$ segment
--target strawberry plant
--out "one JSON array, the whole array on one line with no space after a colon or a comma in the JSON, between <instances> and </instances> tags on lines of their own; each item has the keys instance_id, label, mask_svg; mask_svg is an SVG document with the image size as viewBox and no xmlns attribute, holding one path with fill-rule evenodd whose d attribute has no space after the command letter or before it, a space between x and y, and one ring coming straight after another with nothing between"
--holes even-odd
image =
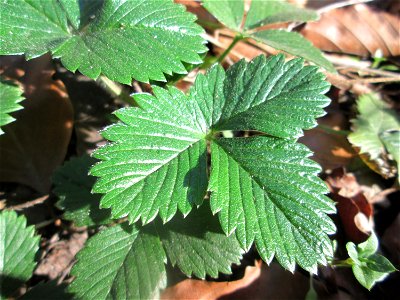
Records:
<instances>
[{"instance_id":1,"label":"strawberry plant","mask_svg":"<svg viewBox=\"0 0 400 300\"><path fill-rule=\"evenodd\" d=\"M218 20L236 33L236 37L225 53L220 56L220 62L238 41L251 38L300 57L286 61L284 54L267 57L261 55L248 62L241 60L226 70L219 64L214 64L203 74L199 72L192 86L186 94L174 86L160 87L159 81L167 81L170 75L187 73L188 69L200 64L207 50L202 28L195 23L195 17L178 4L165 0L137 1L129 0L69 1L1 0L0 55L24 54L28 60L48 52L67 69L95 79L101 75L120 83L131 85L132 81L152 82L152 93L136 93L128 102L136 104L123 107L114 113L116 122L103 130L101 134L108 143L95 150L91 157L85 156L69 160L53 176L54 193L60 198L56 206L64 211L64 219L100 231L91 237L77 256L77 261L71 272L75 278L68 288L68 295L81 299L145 299L157 297L159 290L167 286L167 263L177 267L187 276L218 278L220 273L231 274L231 264L239 264L243 256L254 244L260 257L269 264L275 258L284 269L294 272L296 265L316 275L318 265L327 265L334 256L330 235L335 233L335 225L328 215L336 212L334 203L326 196L328 189L319 176L320 166L309 158L313 152L297 141L305 129L316 127L316 118L323 116L330 101L324 94L331 88L317 66L305 65L303 58L329 70L335 70L319 51L297 33L280 30L255 30L267 24L314 20L318 16L312 11L299 9L284 2L253 1L244 20L244 1L204 1L204 5ZM37 247L37 238L32 237L33 229L29 227L18 232L23 250L30 250L25 272L3 271L23 282L27 280L34 266L31 257ZM1 84L1 98L10 108L0 114L0 126L13 120L7 114L20 108L17 103L22 100L18 88ZM14 223L24 223L13 212L0 214L0 230L6 248L14 247L6 240ZM35 296L42 290L54 291L54 282L30 291Z\"/></svg>"}]
</instances>

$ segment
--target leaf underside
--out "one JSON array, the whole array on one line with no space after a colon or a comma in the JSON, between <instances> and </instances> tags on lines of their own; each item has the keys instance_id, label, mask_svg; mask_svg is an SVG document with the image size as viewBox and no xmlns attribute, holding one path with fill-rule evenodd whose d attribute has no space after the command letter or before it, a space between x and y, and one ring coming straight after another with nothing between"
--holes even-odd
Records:
<instances>
[{"instance_id":1,"label":"leaf underside","mask_svg":"<svg viewBox=\"0 0 400 300\"><path fill-rule=\"evenodd\" d=\"M23 216L19 216L13 211L4 211L0 213L0 270L0 292L1 298L8 296L16 289L31 277L35 266L36 265L35 258L36 253L39 247L39 236L34 236L34 227L32 226L26 227L26 218Z\"/></svg>"},{"instance_id":2,"label":"leaf underside","mask_svg":"<svg viewBox=\"0 0 400 300\"><path fill-rule=\"evenodd\" d=\"M203 31L201 27L194 23L195 19L194 15L187 13L183 6L175 4L171 1L159 0L146 1L142 0L107 0L94 2L73 0L0 0L0 8L2 15L0 21L0 55L24 54L30 59L51 51L54 58L60 58L64 66L71 71L79 70L83 74L91 78L97 78L101 73L113 80L128 84L134 79L145 82L152 80L165 81L164 73L170 75L174 73L185 74L186 70L182 62L199 65L202 61L198 54L206 52L205 42L200 35Z\"/></svg>"},{"instance_id":3,"label":"leaf underside","mask_svg":"<svg viewBox=\"0 0 400 300\"><path fill-rule=\"evenodd\" d=\"M253 31L267 25L277 23L314 21L318 19L318 14L314 11L300 8L282 1L252 1L249 8L243 24L245 0L238 1L220 0L204 0L204 7L222 23L229 28L246 37L252 38L260 42L268 45L276 49L281 50L296 56L300 56L326 69L331 72L336 72L332 64L325 58L320 50L314 46L302 36L294 32L289 32L282 30L267 30Z\"/></svg>"},{"instance_id":4,"label":"leaf underside","mask_svg":"<svg viewBox=\"0 0 400 300\"><path fill-rule=\"evenodd\" d=\"M219 220L226 235L234 232L242 248L248 250L254 240L262 258L268 263L275 255L285 268L293 270L296 263L308 270L315 272L318 263L326 264L326 256L332 255L332 248L327 235L335 231L335 227L326 214L336 212L333 203L324 195L327 191L325 184L316 176L320 169L318 165L307 158L311 153L306 147L296 143L296 139L302 135L302 130L316 126L315 118L324 115L323 107L329 104L329 99L323 95L330 87L314 66L303 66L302 59L295 59L285 63L283 54L267 58L260 56L248 63L240 61L225 72L221 66L215 65L204 75L199 75L187 96L173 87L166 90L154 86L154 96L147 94L139 94L134 97L141 108L121 109L115 113L121 121L105 129L103 136L112 142L95 151L94 156L101 161L91 169L91 174L99 177L92 191L104 194L100 206L110 208L114 218L128 217L130 223L141 219L145 225L159 215L164 223L169 221L178 210L186 216L193 207L201 204L207 190L207 143L211 143L211 171L208 189L211 193L211 210L219 215ZM225 130L250 130L269 134L250 138L221 139L216 133Z\"/></svg>"},{"instance_id":5,"label":"leaf underside","mask_svg":"<svg viewBox=\"0 0 400 300\"><path fill-rule=\"evenodd\" d=\"M0 83L0 105L1 109L0 116L0 126L1 127L14 121L15 119L9 114L23 108L22 106L17 103L21 102L24 98L20 95L22 95L22 91L19 87L6 82L1 80ZM4 133L0 127L0 134L0 135Z\"/></svg>"}]
</instances>

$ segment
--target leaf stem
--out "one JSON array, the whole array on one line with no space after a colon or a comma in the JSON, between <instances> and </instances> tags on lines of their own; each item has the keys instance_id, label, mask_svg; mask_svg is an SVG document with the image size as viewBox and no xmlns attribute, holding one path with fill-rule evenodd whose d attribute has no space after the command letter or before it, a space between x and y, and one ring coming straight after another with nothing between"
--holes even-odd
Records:
<instances>
[{"instance_id":1,"label":"leaf stem","mask_svg":"<svg viewBox=\"0 0 400 300\"><path fill-rule=\"evenodd\" d=\"M241 34L237 34L234 38L232 42L229 46L219 57L217 61L219 63L221 63L229 53L232 49L239 41L244 39L244 38Z\"/></svg>"},{"instance_id":2,"label":"leaf stem","mask_svg":"<svg viewBox=\"0 0 400 300\"><path fill-rule=\"evenodd\" d=\"M100 76L99 78L98 76L97 82L113 96L118 98L122 101L130 105L137 106L137 105L134 99L124 90L122 86L116 83L104 76Z\"/></svg>"},{"instance_id":3,"label":"leaf stem","mask_svg":"<svg viewBox=\"0 0 400 300\"><path fill-rule=\"evenodd\" d=\"M352 259L350 258L349 258L345 260L336 260L335 262L335 260L330 263L331 266L340 267L351 267L354 263Z\"/></svg>"}]
</instances>

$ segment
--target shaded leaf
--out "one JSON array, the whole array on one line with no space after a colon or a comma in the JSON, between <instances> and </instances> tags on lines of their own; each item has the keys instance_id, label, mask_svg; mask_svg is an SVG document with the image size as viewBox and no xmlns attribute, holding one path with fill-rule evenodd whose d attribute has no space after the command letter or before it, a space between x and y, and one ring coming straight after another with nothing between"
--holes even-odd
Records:
<instances>
[{"instance_id":1,"label":"shaded leaf","mask_svg":"<svg viewBox=\"0 0 400 300\"><path fill-rule=\"evenodd\" d=\"M326 69L331 72L335 72L335 70L330 62L324 58L320 50L316 48L309 42L300 35L294 32L289 32L277 30L269 30L255 31L255 29L262 29L262 27L269 24L300 21L302 22L315 20L319 17L314 11L300 8L282 1L252 1L248 10L243 28L240 27L244 12L245 1L232 1L204 0L204 5L208 11L216 17L219 21L232 30L235 31L244 38L253 38L258 41L279 50L282 50L293 55L300 56Z\"/></svg>"},{"instance_id":2,"label":"shaded leaf","mask_svg":"<svg viewBox=\"0 0 400 300\"><path fill-rule=\"evenodd\" d=\"M3 126L12 122L16 119L9 114L14 112L23 108L20 104L17 104L24 99L22 96L22 90L17 86L5 81L1 80L0 83L0 101L1 106L0 121L0 126ZM4 133L0 127L0 135Z\"/></svg>"},{"instance_id":3,"label":"shaded leaf","mask_svg":"<svg viewBox=\"0 0 400 300\"><path fill-rule=\"evenodd\" d=\"M326 69L326 70L333 71L332 64L328 61L324 57L321 51L313 46L312 43L305 39L303 36L296 32L290 32L283 30L266 30L262 31L259 31L252 34L252 37L259 41L264 43L278 50L282 50L293 55L300 56Z\"/></svg>"},{"instance_id":4,"label":"shaded leaf","mask_svg":"<svg viewBox=\"0 0 400 300\"><path fill-rule=\"evenodd\" d=\"M55 300L53 299L62 300L70 300L74 299L73 295L67 292L67 284L64 283L57 286L57 282L54 280L43 283L43 282L36 285L25 293L22 297L18 298L20 300Z\"/></svg>"},{"instance_id":5,"label":"shaded leaf","mask_svg":"<svg viewBox=\"0 0 400 300\"><path fill-rule=\"evenodd\" d=\"M210 210L209 205L204 204L199 209L192 212L188 217L184 218L177 216L170 222L164 225L159 222L156 223L157 230L168 257L172 265L177 265L182 272L188 276L194 275L197 277L204 279L207 274L216 279L219 272L227 274L231 274L231 267L232 263L239 264L241 258L242 251L239 244L234 236L227 237L222 231L217 218L212 215Z\"/></svg>"},{"instance_id":6,"label":"shaded leaf","mask_svg":"<svg viewBox=\"0 0 400 300\"><path fill-rule=\"evenodd\" d=\"M53 180L54 187L53 192L61 199L56 203L57 207L65 211L63 217L67 220L73 221L76 226L90 226L102 224L106 224L111 222L111 217L110 210L106 209L100 209L99 206L101 197L97 194L93 194L90 192L96 179L88 174L90 167L95 164L97 160L86 155L81 156L83 157L76 158L72 158L56 171L53 176Z\"/></svg>"},{"instance_id":7,"label":"shaded leaf","mask_svg":"<svg viewBox=\"0 0 400 300\"><path fill-rule=\"evenodd\" d=\"M0 215L0 293L1 297L9 296L13 291L30 278L36 265L35 258L36 253L39 248L39 236L35 236L33 226L26 227L26 218L23 216L19 216L13 211L2 211Z\"/></svg>"},{"instance_id":8,"label":"shaded leaf","mask_svg":"<svg viewBox=\"0 0 400 300\"><path fill-rule=\"evenodd\" d=\"M357 4L328 11L322 14L319 21L307 24L300 32L318 48L327 51L352 54L363 56L374 56L377 51L381 51L384 57L400 55L400 45L398 42L400 35L399 27L400 21L398 14L391 14L375 7L364 4Z\"/></svg>"},{"instance_id":9,"label":"shaded leaf","mask_svg":"<svg viewBox=\"0 0 400 300\"><path fill-rule=\"evenodd\" d=\"M22 78L16 78L22 82L26 99L22 104L24 109L13 114L19 121L10 124L4 128L5 134L0 137L0 182L18 182L29 186L43 194L49 193L51 182L51 176L54 170L63 162L71 136L73 117L72 106L64 90L63 84L59 81L54 81L52 77L54 70L50 58L47 56L24 63L23 69L26 75ZM8 68L7 72L11 72L13 67L5 58L4 63Z\"/></svg>"},{"instance_id":10,"label":"shaded leaf","mask_svg":"<svg viewBox=\"0 0 400 300\"><path fill-rule=\"evenodd\" d=\"M203 40L200 35L203 31L201 27L194 23L196 17L185 12L183 7L175 4L171 1L157 0L147 1L134 1L128 0L116 1L108 0L100 1L95 5L80 6L80 1L59 1L3 0L0 4L0 8L2 12L0 37L1 43L0 54L4 55L19 54L25 54L29 59L51 51L54 57L60 58L64 66L71 71L79 70L83 74L91 78L97 78L101 73L113 80L129 84L133 78L147 82L151 79L165 81L164 73L169 74L176 73L185 74L186 70L182 62L191 63L202 63L198 54L206 51Z\"/></svg>"},{"instance_id":11,"label":"shaded leaf","mask_svg":"<svg viewBox=\"0 0 400 300\"><path fill-rule=\"evenodd\" d=\"M115 226L106 229L89 239L85 247L77 256L78 261L72 270L72 275L77 277L69 287L69 291L81 299L96 299L96 300L113 298L116 299L148 299L156 297L159 289L164 287L166 283L166 276L164 264L166 263L166 259L164 251L160 242L157 237L150 232L142 231L139 232L137 228L126 224L119 224Z\"/></svg>"}]
</instances>

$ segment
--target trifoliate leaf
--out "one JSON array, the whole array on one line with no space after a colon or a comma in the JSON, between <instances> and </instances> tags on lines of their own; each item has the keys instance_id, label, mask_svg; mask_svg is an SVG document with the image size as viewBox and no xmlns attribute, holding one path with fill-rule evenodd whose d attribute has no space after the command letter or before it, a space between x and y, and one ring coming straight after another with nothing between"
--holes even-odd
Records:
<instances>
[{"instance_id":1,"label":"trifoliate leaf","mask_svg":"<svg viewBox=\"0 0 400 300\"><path fill-rule=\"evenodd\" d=\"M166 259L164 251L158 237L154 233L143 230L139 232L137 228L133 226L129 226L125 223L104 230L91 238L87 243L84 249L79 252L77 256L78 261L72 271L72 275L77 277L70 286L69 291L75 295L78 299L93 299L97 300L106 299L150 299L157 298L158 292L160 288L164 288L166 283L166 274L165 267Z\"/></svg>"},{"instance_id":2,"label":"trifoliate leaf","mask_svg":"<svg viewBox=\"0 0 400 300\"><path fill-rule=\"evenodd\" d=\"M26 227L26 218L23 216L19 216L13 211L4 211L0 213L0 292L1 298L6 297L31 277L36 264L35 260L35 256L39 246L39 236L35 236L33 226Z\"/></svg>"},{"instance_id":3,"label":"trifoliate leaf","mask_svg":"<svg viewBox=\"0 0 400 300\"><path fill-rule=\"evenodd\" d=\"M217 218L212 216L209 205L204 204L199 209L194 211L185 219L180 216L176 216L173 220L166 224L156 223L157 229L168 257L172 265L177 265L182 272L188 276L194 275L200 278L204 279L207 274L216 279L219 272L230 274L232 263L239 264L241 257L242 251L238 242L234 236L227 237L222 231Z\"/></svg>"},{"instance_id":4,"label":"trifoliate leaf","mask_svg":"<svg viewBox=\"0 0 400 300\"><path fill-rule=\"evenodd\" d=\"M78 158L73 158L67 162L54 173L53 180L54 187L53 191L60 199L57 203L57 207L65 211L63 217L67 220L73 221L76 226L90 226L110 223L111 219L110 209L100 209L99 207L101 195L96 194L92 194L91 190L95 182L96 178L87 174L91 166L95 164L97 160L86 155L83 156Z\"/></svg>"},{"instance_id":5,"label":"trifoliate leaf","mask_svg":"<svg viewBox=\"0 0 400 300\"><path fill-rule=\"evenodd\" d=\"M220 221L226 234L236 231L236 235L243 249L248 249L255 240L261 256L269 262L275 254L285 267L292 270L296 262L308 270L315 271L316 263L325 263L325 256L332 256L332 246L326 234L334 232L334 225L325 214L336 211L332 202L323 195L328 189L317 177L319 166L306 158L312 154L307 148L296 143L296 138L302 135L302 129L316 126L315 118L324 114L323 107L329 104L329 99L323 96L329 86L314 66L303 67L303 60L296 59L285 63L282 54L268 59L261 55L248 63L241 61L233 66L225 73L221 66L215 65L204 75L199 75L187 97L173 87L167 91L154 86L154 95L140 94L134 98L141 107L118 110L115 115L122 121L106 129L103 134L111 143L97 150L94 155L102 161L92 168L92 174L100 177L94 188L94 192L105 193L101 201L102 207L111 207L114 218L128 216L130 223L142 217L143 223L148 223L159 213L164 223L172 218L178 208L185 215L189 213L193 205L200 205L205 195L207 155L206 144L211 141L211 205L214 212L220 211ZM276 137L263 136L249 139L220 139L218 133L225 130L251 130L264 132Z\"/></svg>"},{"instance_id":6,"label":"trifoliate leaf","mask_svg":"<svg viewBox=\"0 0 400 300\"><path fill-rule=\"evenodd\" d=\"M242 21L244 13L245 1L243 0L232 1L210 0L203 0L204 7L222 23L243 38L252 38L260 42L268 45L276 49L284 51L293 55L300 56L326 69L331 72L336 72L332 64L325 58L320 50L316 48L308 41L299 34L292 32L277 30L256 31L255 29L262 27L269 24L291 22L303 22L317 20L318 16L315 11L300 8L283 1L251 1L249 9L246 15L244 23L242 27Z\"/></svg>"},{"instance_id":7,"label":"trifoliate leaf","mask_svg":"<svg viewBox=\"0 0 400 300\"><path fill-rule=\"evenodd\" d=\"M356 119L350 120L353 124L352 128L353 132L348 137L349 141L354 145L360 148L360 153L364 153L368 154L371 160L375 160L387 153L391 154L393 159L397 160L398 165L400 162L400 151L398 146L400 143L400 118L397 116L395 111L390 109L387 104L380 99L378 95L374 94L366 94L359 97L357 103L357 107L359 114Z\"/></svg>"},{"instance_id":8,"label":"trifoliate leaf","mask_svg":"<svg viewBox=\"0 0 400 300\"><path fill-rule=\"evenodd\" d=\"M17 103L21 102L24 98L21 95L22 91L19 87L8 82L0 80L0 105L1 109L0 116L0 126L1 127L15 120L10 114L10 113L14 112L23 108L22 106ZM4 133L0 127L0 134L0 135Z\"/></svg>"},{"instance_id":9,"label":"trifoliate leaf","mask_svg":"<svg viewBox=\"0 0 400 300\"><path fill-rule=\"evenodd\" d=\"M203 38L199 35L203 32L201 27L194 23L195 17L185 11L183 6L175 4L171 1L159 0L144 1L134 0L106 0L102 1L54 0L41 1L29 0L0 0L1 17L0 22L0 55L25 54L29 59L51 51L54 57L59 58L65 67L71 71L78 71L91 78L97 78L101 73L118 82L130 84L132 79L146 82L150 80L165 80L163 73L169 74L173 72L181 74L187 72L182 62L197 64L202 62L198 54L206 51Z\"/></svg>"},{"instance_id":10,"label":"trifoliate leaf","mask_svg":"<svg viewBox=\"0 0 400 300\"><path fill-rule=\"evenodd\" d=\"M381 281L388 276L389 273L396 271L396 269L387 258L377 253L379 242L376 235L373 231L370 237L364 242L356 246L354 243L350 242L346 243L346 248L349 255L353 272L359 283L369 290L376 284L374 283Z\"/></svg>"},{"instance_id":11,"label":"trifoliate leaf","mask_svg":"<svg viewBox=\"0 0 400 300\"><path fill-rule=\"evenodd\" d=\"M219 218L223 229L228 235L236 230L236 235L243 248L248 249L254 240L261 257L269 263L275 255L283 267L293 271L297 262L304 269L315 272L318 263L326 264L326 256L333 255L330 241L327 235L336 231L333 222L324 214L335 212L334 206L328 198L322 195L328 191L326 185L316 176L320 169L319 165L306 158L312 154L305 146L281 139L263 136L254 138L219 139L212 143L211 148L212 156L210 185L211 195L211 206L214 213L219 212Z\"/></svg>"}]
</instances>

